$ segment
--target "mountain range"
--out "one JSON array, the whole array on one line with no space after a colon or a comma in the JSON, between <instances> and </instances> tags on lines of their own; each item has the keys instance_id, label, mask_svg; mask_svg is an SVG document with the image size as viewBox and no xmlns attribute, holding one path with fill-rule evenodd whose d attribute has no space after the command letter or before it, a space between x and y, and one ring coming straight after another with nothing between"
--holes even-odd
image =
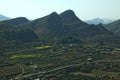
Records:
<instances>
[{"instance_id":1,"label":"mountain range","mask_svg":"<svg viewBox=\"0 0 120 80\"><path fill-rule=\"evenodd\" d=\"M99 25L88 24L79 19L72 10L67 10L60 14L56 14L58 13L54 12L48 15L41 18L40 18L30 21L27 18L21 17L16 18L0 22L1 33L0 37L4 39L6 39L10 41L16 41L21 42L33 40L39 39L40 40L50 41L60 43L76 43L83 42L100 43L98 44L103 43L108 42L108 43L112 41L117 43L119 41L119 37L115 35L110 31L106 29L103 25L99 24Z\"/></svg>"},{"instance_id":2,"label":"mountain range","mask_svg":"<svg viewBox=\"0 0 120 80\"><path fill-rule=\"evenodd\" d=\"M104 24L108 24L114 21L115 20L105 18L101 19L100 18L96 18L91 20L86 20L85 22L89 24L95 24L96 25L101 23Z\"/></svg>"},{"instance_id":3,"label":"mountain range","mask_svg":"<svg viewBox=\"0 0 120 80\"><path fill-rule=\"evenodd\" d=\"M58 39L62 38L71 37L76 39L85 41L89 40L94 41L104 41L107 37L108 41L114 38L115 39L116 37L113 33L109 31L101 25L90 25L80 20L75 14L72 10L67 10L60 14L58 14L55 12L52 13L44 17L34 20L22 25L21 25L17 27L30 29L32 30L36 33L39 38L44 39L44 38L47 39L47 38L50 39Z\"/></svg>"}]
</instances>

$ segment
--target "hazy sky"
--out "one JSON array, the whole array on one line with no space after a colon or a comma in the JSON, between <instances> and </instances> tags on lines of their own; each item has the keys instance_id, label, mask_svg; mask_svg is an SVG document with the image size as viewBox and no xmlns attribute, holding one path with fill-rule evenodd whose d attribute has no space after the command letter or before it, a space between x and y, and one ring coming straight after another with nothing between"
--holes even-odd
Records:
<instances>
[{"instance_id":1,"label":"hazy sky","mask_svg":"<svg viewBox=\"0 0 120 80\"><path fill-rule=\"evenodd\" d=\"M0 0L0 14L2 14L9 17L13 17L12 18L20 16L24 16L30 19L34 19L39 18L51 13L51 12L56 11L58 13L60 13L68 9L70 9L74 10L74 11L79 18L83 20L96 18L97 17L102 18L119 19L120 19L120 0Z\"/></svg>"}]
</instances>

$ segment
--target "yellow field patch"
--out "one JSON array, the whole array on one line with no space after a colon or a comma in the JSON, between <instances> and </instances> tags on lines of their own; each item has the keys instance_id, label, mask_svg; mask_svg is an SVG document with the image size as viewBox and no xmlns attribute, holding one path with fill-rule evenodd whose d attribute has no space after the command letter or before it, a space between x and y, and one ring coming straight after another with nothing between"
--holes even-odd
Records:
<instances>
[{"instance_id":1,"label":"yellow field patch","mask_svg":"<svg viewBox=\"0 0 120 80\"><path fill-rule=\"evenodd\" d=\"M48 49L54 47L52 46L42 46L38 47L34 47L37 49Z\"/></svg>"},{"instance_id":2,"label":"yellow field patch","mask_svg":"<svg viewBox=\"0 0 120 80\"><path fill-rule=\"evenodd\" d=\"M37 57L41 55L38 54L20 54L16 55L13 55L9 57L13 59L18 58L24 58Z\"/></svg>"}]
</instances>

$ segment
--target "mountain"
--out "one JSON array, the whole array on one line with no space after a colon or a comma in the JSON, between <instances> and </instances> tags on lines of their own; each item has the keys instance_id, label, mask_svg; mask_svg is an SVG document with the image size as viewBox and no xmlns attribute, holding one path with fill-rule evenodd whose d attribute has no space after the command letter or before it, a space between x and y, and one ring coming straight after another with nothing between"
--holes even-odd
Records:
<instances>
[{"instance_id":1,"label":"mountain","mask_svg":"<svg viewBox=\"0 0 120 80\"><path fill-rule=\"evenodd\" d=\"M0 21L9 20L10 18L0 14Z\"/></svg>"},{"instance_id":2,"label":"mountain","mask_svg":"<svg viewBox=\"0 0 120 80\"><path fill-rule=\"evenodd\" d=\"M64 33L62 28L63 28L62 20L60 16L55 12L51 13L51 14L41 18L31 21L25 24L18 26L22 28L27 28L33 30L39 37L40 38L45 38L43 37L48 38L62 35Z\"/></svg>"},{"instance_id":3,"label":"mountain","mask_svg":"<svg viewBox=\"0 0 120 80\"><path fill-rule=\"evenodd\" d=\"M87 22L85 23L91 24L95 24L96 25L102 23L103 24L107 24L112 22L114 21L106 18L100 19L101 18L96 18L94 19L85 21Z\"/></svg>"},{"instance_id":4,"label":"mountain","mask_svg":"<svg viewBox=\"0 0 120 80\"><path fill-rule=\"evenodd\" d=\"M27 18L23 17L17 17L19 18L14 18L9 20L5 20L4 22L8 22L10 25L15 26L16 26L29 22L29 20Z\"/></svg>"},{"instance_id":5,"label":"mountain","mask_svg":"<svg viewBox=\"0 0 120 80\"><path fill-rule=\"evenodd\" d=\"M80 25L87 25L87 24L81 21L75 14L72 10L68 10L64 12L60 14L60 15L55 12L52 13L42 18L37 19L25 24L18 26L20 27L32 29L39 37L40 38L44 38L42 37L49 38L56 38L66 36L69 34L70 35L69 33L74 33L70 31L72 30L71 29L76 27L76 28Z\"/></svg>"},{"instance_id":6,"label":"mountain","mask_svg":"<svg viewBox=\"0 0 120 80\"><path fill-rule=\"evenodd\" d=\"M38 37L36 35L32 30L26 29L20 29L16 28L8 23L4 22L0 22L0 37L10 40L22 40L23 41L32 40Z\"/></svg>"},{"instance_id":7,"label":"mountain","mask_svg":"<svg viewBox=\"0 0 120 80\"><path fill-rule=\"evenodd\" d=\"M7 48L8 48L8 49L16 46L16 44L21 44L22 43L31 41L37 39L37 37L35 33L31 30L27 29L20 29L16 28L8 23L6 22L0 22L0 45L1 43L0 47L1 51Z\"/></svg>"},{"instance_id":8,"label":"mountain","mask_svg":"<svg viewBox=\"0 0 120 80\"><path fill-rule=\"evenodd\" d=\"M118 38L116 36L101 25L90 25L80 20L75 14L72 10L67 10L60 14L58 14L55 12L52 13L46 16L29 22L21 25L17 27L30 29L32 30L36 33L40 40L41 39L50 40L54 40L54 39L58 41L61 40L61 41L67 38L72 38L73 40L75 39L77 41L86 41L101 42L99 41L103 42L106 41L106 40L110 42L111 40L116 39Z\"/></svg>"},{"instance_id":9,"label":"mountain","mask_svg":"<svg viewBox=\"0 0 120 80\"><path fill-rule=\"evenodd\" d=\"M65 24L83 24L83 25L87 23L85 23L78 18L72 10L68 10L60 14L61 18L62 18L62 22Z\"/></svg>"},{"instance_id":10,"label":"mountain","mask_svg":"<svg viewBox=\"0 0 120 80\"><path fill-rule=\"evenodd\" d=\"M25 41L34 40L38 38L39 38L39 40L51 41L55 42L54 41L62 43L78 43L87 42L91 41L92 43L99 42L106 42L104 41L110 42L118 39L119 38L105 28L101 24L97 25L91 25L84 22L78 18L74 12L75 11L69 10L67 10L63 12L60 14L56 14L58 13L54 12L48 15L41 18L35 19L37 20L30 21L26 18L24 17L20 17L4 21L0 22L3 23L5 23L6 27L2 26L1 28L2 34L1 32L2 37L8 40L12 40ZM6 31L7 27L8 29L6 33Z\"/></svg>"},{"instance_id":11,"label":"mountain","mask_svg":"<svg viewBox=\"0 0 120 80\"><path fill-rule=\"evenodd\" d=\"M120 36L120 20L117 20L113 22L104 26L110 31L119 36Z\"/></svg>"},{"instance_id":12,"label":"mountain","mask_svg":"<svg viewBox=\"0 0 120 80\"><path fill-rule=\"evenodd\" d=\"M115 20L111 19L103 18L104 24L108 24L113 22Z\"/></svg>"}]
</instances>

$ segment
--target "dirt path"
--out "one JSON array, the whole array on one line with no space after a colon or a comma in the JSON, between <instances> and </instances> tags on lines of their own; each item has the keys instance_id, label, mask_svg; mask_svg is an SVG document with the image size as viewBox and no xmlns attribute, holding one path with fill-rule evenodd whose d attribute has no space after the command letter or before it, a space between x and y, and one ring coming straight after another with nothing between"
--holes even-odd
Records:
<instances>
[{"instance_id":1,"label":"dirt path","mask_svg":"<svg viewBox=\"0 0 120 80\"><path fill-rule=\"evenodd\" d=\"M24 68L21 66L23 65L21 65L17 63L17 64L21 70L21 71L23 71L12 80L16 79L20 79L18 78L21 77L25 72Z\"/></svg>"}]
</instances>

